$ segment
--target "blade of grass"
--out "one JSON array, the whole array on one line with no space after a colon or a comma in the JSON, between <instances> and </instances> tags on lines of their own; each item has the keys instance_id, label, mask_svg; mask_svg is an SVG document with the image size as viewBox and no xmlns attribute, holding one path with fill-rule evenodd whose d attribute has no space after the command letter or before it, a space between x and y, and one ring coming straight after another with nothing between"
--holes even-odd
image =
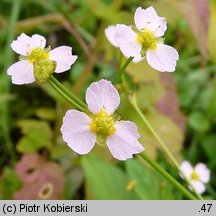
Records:
<instances>
[{"instance_id":1,"label":"blade of grass","mask_svg":"<svg viewBox=\"0 0 216 216\"><path fill-rule=\"evenodd\" d=\"M7 69L12 63L14 59L14 56L12 51L10 45L14 37L14 35L15 25L18 18L21 6L22 0L15 0L17 1L13 1L13 3L7 31L6 33L7 37L4 55L5 59L4 63L4 67L3 71L1 75L1 84L2 94L6 94L10 92L11 87L11 83L10 78L6 73ZM15 160L15 153L12 141L10 135L10 106L9 101L6 101L1 107L2 118L2 122L1 122L4 140L11 158L13 163Z\"/></svg>"}]
</instances>

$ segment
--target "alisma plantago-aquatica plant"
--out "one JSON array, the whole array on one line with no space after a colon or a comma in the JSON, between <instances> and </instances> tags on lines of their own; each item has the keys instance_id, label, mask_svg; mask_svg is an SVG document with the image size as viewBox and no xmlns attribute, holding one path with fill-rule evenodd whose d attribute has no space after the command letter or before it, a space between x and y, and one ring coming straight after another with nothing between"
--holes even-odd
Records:
<instances>
[{"instance_id":1,"label":"alisma plantago-aquatica plant","mask_svg":"<svg viewBox=\"0 0 216 216\"><path fill-rule=\"evenodd\" d=\"M200 195L204 190L194 184L188 176L186 171L180 167L166 146L141 111L136 101L136 96L130 91L128 98L135 110L160 144L166 153L189 185L189 188L194 194L184 187L158 164L143 152L145 148L139 141L140 136L137 128L134 122L123 120L119 117L116 111L120 103L120 98L117 90L110 81L103 79L93 83L89 86L86 92L86 103L81 100L69 90L60 83L52 74L59 73L69 70L77 59L77 56L72 54L72 48L68 46L61 46L54 49L50 47L45 48L46 42L44 37L36 34L30 37L23 33L11 43L12 49L20 55L19 60L8 68L7 74L11 76L13 84L29 84L35 82L40 83L48 81L55 90L69 102L72 104L75 109L68 110L64 116L61 131L63 139L73 151L81 155L88 154L96 143L102 147L107 146L113 156L119 160L126 160L133 157L134 154L138 154L179 190L189 199L203 199ZM129 26L122 24L110 26L105 29L105 34L112 45L119 48L123 54L128 59L118 72L123 75L127 67L131 61L138 63L145 58L150 66L159 71L164 72L171 72L175 71L176 63L179 57L177 51L172 47L164 44L163 36L167 28L166 19L158 16L153 7L145 9L140 7L136 9L134 17L135 25ZM206 183L207 179L203 181L201 173L196 179L194 176L199 173L197 168L197 172L194 172L190 175L194 181L201 181Z\"/></svg>"}]
</instances>

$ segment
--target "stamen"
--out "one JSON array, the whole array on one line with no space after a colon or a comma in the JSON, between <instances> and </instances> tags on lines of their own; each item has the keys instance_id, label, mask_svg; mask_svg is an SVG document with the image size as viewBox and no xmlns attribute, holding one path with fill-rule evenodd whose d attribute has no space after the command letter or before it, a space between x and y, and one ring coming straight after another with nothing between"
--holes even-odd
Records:
<instances>
[{"instance_id":1,"label":"stamen","mask_svg":"<svg viewBox=\"0 0 216 216\"><path fill-rule=\"evenodd\" d=\"M193 171L191 174L191 179L197 181L199 180L199 176L197 172Z\"/></svg>"},{"instance_id":2,"label":"stamen","mask_svg":"<svg viewBox=\"0 0 216 216\"><path fill-rule=\"evenodd\" d=\"M112 115L108 115L105 109L102 109L100 112L93 116L92 120L89 126L91 131L97 134L98 135L103 135L101 136L106 137L113 134L116 130L114 126L115 121Z\"/></svg>"},{"instance_id":3,"label":"stamen","mask_svg":"<svg viewBox=\"0 0 216 216\"><path fill-rule=\"evenodd\" d=\"M34 48L34 50L33 48L31 52L28 56L28 59L31 64L34 64L35 62L39 62L39 61L48 59L49 57L49 52L48 52L44 49L38 48Z\"/></svg>"},{"instance_id":4,"label":"stamen","mask_svg":"<svg viewBox=\"0 0 216 216\"><path fill-rule=\"evenodd\" d=\"M137 36L137 41L141 44L144 49L153 49L153 51L156 47L157 39L153 31L146 29L144 31L140 32Z\"/></svg>"}]
</instances>

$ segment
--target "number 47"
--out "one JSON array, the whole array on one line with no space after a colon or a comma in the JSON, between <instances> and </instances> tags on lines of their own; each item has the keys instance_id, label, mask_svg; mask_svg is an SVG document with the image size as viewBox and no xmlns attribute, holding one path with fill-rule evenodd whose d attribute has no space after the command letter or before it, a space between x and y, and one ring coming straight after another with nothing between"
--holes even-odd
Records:
<instances>
[{"instance_id":1,"label":"number 47","mask_svg":"<svg viewBox=\"0 0 216 216\"><path fill-rule=\"evenodd\" d=\"M208 211L209 213L212 206L212 204L203 204L203 206L201 208L202 211L205 212L206 212L207 209L207 213Z\"/></svg>"}]
</instances>

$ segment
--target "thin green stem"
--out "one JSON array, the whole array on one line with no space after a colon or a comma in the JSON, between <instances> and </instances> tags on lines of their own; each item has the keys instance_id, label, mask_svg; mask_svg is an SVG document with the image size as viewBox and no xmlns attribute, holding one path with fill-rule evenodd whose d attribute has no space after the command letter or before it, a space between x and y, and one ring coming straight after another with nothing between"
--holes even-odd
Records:
<instances>
[{"instance_id":1,"label":"thin green stem","mask_svg":"<svg viewBox=\"0 0 216 216\"><path fill-rule=\"evenodd\" d=\"M122 64L123 56L122 52L119 50L119 58L118 62L119 68L120 68Z\"/></svg>"},{"instance_id":2,"label":"thin green stem","mask_svg":"<svg viewBox=\"0 0 216 216\"><path fill-rule=\"evenodd\" d=\"M86 104L75 95L63 85L53 76L51 76L49 80L62 91L72 100L81 107L83 108L83 111L86 107Z\"/></svg>"},{"instance_id":3,"label":"thin green stem","mask_svg":"<svg viewBox=\"0 0 216 216\"><path fill-rule=\"evenodd\" d=\"M164 151L176 167L178 170L182 175L187 183L188 184L192 187L193 191L196 195L198 198L202 200L203 198L194 188L185 176L185 175L180 168L179 164L178 163L173 156L169 150L161 139L156 132L141 110L140 109L137 103L137 101L135 95L134 95L130 97L129 96L129 100L131 104L137 113L148 128L158 142L161 146Z\"/></svg>"},{"instance_id":4,"label":"thin green stem","mask_svg":"<svg viewBox=\"0 0 216 216\"><path fill-rule=\"evenodd\" d=\"M166 146L158 135L153 128L150 123L142 112L138 106L137 101L136 103L136 99L130 101L132 105L142 120L151 132L155 138L159 143L163 149L169 157L171 160L175 165L175 166L179 168L179 166L177 162L174 157L173 157L171 153L167 148Z\"/></svg>"},{"instance_id":5,"label":"thin green stem","mask_svg":"<svg viewBox=\"0 0 216 216\"><path fill-rule=\"evenodd\" d=\"M188 199L193 200L197 200L197 198L189 191L176 180L167 172L162 168L153 160L145 153L142 153L138 155L148 163L158 172L172 184L188 198Z\"/></svg>"},{"instance_id":6,"label":"thin green stem","mask_svg":"<svg viewBox=\"0 0 216 216\"><path fill-rule=\"evenodd\" d=\"M116 83L119 83L121 79L122 75L125 71L128 65L130 64L134 57L129 57L125 62L119 71L116 77Z\"/></svg>"},{"instance_id":7,"label":"thin green stem","mask_svg":"<svg viewBox=\"0 0 216 216\"><path fill-rule=\"evenodd\" d=\"M183 195L182 191L179 191L178 200L182 200L184 193ZM185 187L187 186L186 182L182 185Z\"/></svg>"},{"instance_id":8,"label":"thin green stem","mask_svg":"<svg viewBox=\"0 0 216 216\"><path fill-rule=\"evenodd\" d=\"M75 101L74 100L67 92L66 93L64 88L62 88L62 86L57 85L56 82L53 82L53 79L49 79L49 82L52 87L63 97L69 102L76 108L81 111L84 111L85 109L86 108L82 106Z\"/></svg>"},{"instance_id":9,"label":"thin green stem","mask_svg":"<svg viewBox=\"0 0 216 216\"><path fill-rule=\"evenodd\" d=\"M13 1L13 3L10 18L9 20L7 32L6 31L7 39L5 49L5 53L4 70L3 68L4 74L3 72L0 78L1 82L0 84L1 86L1 94L7 94L10 92L11 86L11 82L9 77L6 73L8 67L12 64L13 60L13 52L11 52L11 48L10 45L14 37L14 31L17 19L18 19L21 6L22 0L15 0L17 1ZM2 117L2 122L1 122L4 139L9 153L13 163L15 162L16 158L16 156L13 144L10 135L10 106L9 101L7 101L3 104L2 105L1 109Z\"/></svg>"}]
</instances>

